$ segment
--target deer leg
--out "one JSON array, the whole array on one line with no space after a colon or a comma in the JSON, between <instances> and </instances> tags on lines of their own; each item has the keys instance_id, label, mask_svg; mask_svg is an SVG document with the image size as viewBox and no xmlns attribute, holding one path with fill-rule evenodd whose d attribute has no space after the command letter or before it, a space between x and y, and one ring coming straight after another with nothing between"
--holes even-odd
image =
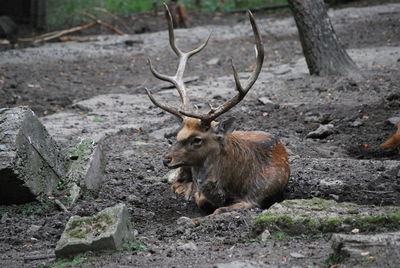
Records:
<instances>
[{"instance_id":1,"label":"deer leg","mask_svg":"<svg viewBox=\"0 0 400 268\"><path fill-rule=\"evenodd\" d=\"M221 207L215 210L212 214L213 215L222 214L220 213L228 212L240 209L248 209L255 208L256 206L256 205L249 203L245 202L241 202L229 206Z\"/></svg>"},{"instance_id":2,"label":"deer leg","mask_svg":"<svg viewBox=\"0 0 400 268\"><path fill-rule=\"evenodd\" d=\"M198 208L208 213L211 213L215 208L215 207L206 197L202 192L196 191L194 194L196 205L197 203Z\"/></svg>"},{"instance_id":3,"label":"deer leg","mask_svg":"<svg viewBox=\"0 0 400 268\"><path fill-rule=\"evenodd\" d=\"M177 194L185 196L185 200L189 200L192 198L194 191L195 186L194 185L190 168L183 167L179 169L179 172L171 187L173 192Z\"/></svg>"}]
</instances>

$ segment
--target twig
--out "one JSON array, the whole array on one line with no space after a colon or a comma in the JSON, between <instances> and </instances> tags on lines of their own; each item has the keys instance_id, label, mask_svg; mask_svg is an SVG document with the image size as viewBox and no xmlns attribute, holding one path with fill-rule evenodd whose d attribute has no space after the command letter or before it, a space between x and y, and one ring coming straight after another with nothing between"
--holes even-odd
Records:
<instances>
[{"instance_id":1,"label":"twig","mask_svg":"<svg viewBox=\"0 0 400 268\"><path fill-rule=\"evenodd\" d=\"M66 208L62 202L57 199L54 200L55 202L65 213L70 214L70 211Z\"/></svg>"},{"instance_id":2,"label":"twig","mask_svg":"<svg viewBox=\"0 0 400 268\"><path fill-rule=\"evenodd\" d=\"M361 190L366 193L379 194L385 194L394 193L394 191L379 191L365 190Z\"/></svg>"},{"instance_id":3,"label":"twig","mask_svg":"<svg viewBox=\"0 0 400 268\"><path fill-rule=\"evenodd\" d=\"M88 17L88 18L92 19L97 23L107 28L108 28L113 31L120 35L124 35L125 33L114 26L111 25L97 18L97 17L90 13L85 11L81 11L83 12L77 12L83 15Z\"/></svg>"},{"instance_id":4,"label":"twig","mask_svg":"<svg viewBox=\"0 0 400 268\"><path fill-rule=\"evenodd\" d=\"M42 255L30 256L25 256L24 258L24 262L38 260L53 258L56 258L55 254L50 254L46 255Z\"/></svg>"},{"instance_id":5,"label":"twig","mask_svg":"<svg viewBox=\"0 0 400 268\"><path fill-rule=\"evenodd\" d=\"M48 33L38 36L30 38L19 38L18 41L23 42L30 42L37 43L54 39L66 34L74 32L79 31L92 27L98 23L95 21L84 25L74 27L69 29Z\"/></svg>"},{"instance_id":6,"label":"twig","mask_svg":"<svg viewBox=\"0 0 400 268\"><path fill-rule=\"evenodd\" d=\"M112 25L105 22L101 20L97 20L96 22L101 25L105 27L110 29L110 30L115 32L120 35L125 35L125 33L119 29Z\"/></svg>"},{"instance_id":7,"label":"twig","mask_svg":"<svg viewBox=\"0 0 400 268\"><path fill-rule=\"evenodd\" d=\"M255 7L247 9L238 9L227 11L227 13L238 13L247 12L247 10L249 10L253 12L269 10L273 10L285 8L289 8L289 4L278 4L274 5L268 5L257 7Z\"/></svg>"}]
</instances>

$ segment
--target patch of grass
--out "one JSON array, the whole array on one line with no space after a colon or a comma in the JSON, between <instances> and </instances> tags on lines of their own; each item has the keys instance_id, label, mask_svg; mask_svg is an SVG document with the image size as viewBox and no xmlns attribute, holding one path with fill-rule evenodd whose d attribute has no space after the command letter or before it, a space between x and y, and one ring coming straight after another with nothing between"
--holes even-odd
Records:
<instances>
[{"instance_id":1,"label":"patch of grass","mask_svg":"<svg viewBox=\"0 0 400 268\"><path fill-rule=\"evenodd\" d=\"M275 232L277 233L273 233L274 238L279 240L287 238L288 236L286 233L282 232Z\"/></svg>"},{"instance_id":2,"label":"patch of grass","mask_svg":"<svg viewBox=\"0 0 400 268\"><path fill-rule=\"evenodd\" d=\"M230 1L226 0L224 1L206 0L202 0L201 3L200 10L203 11L208 12L227 11L231 10L251 8L263 6L267 5L286 4L288 0L242 0ZM184 3L187 8L192 9L197 9L200 8L196 6L196 0L183 0L180 2Z\"/></svg>"},{"instance_id":3,"label":"patch of grass","mask_svg":"<svg viewBox=\"0 0 400 268\"><path fill-rule=\"evenodd\" d=\"M122 250L127 251L144 251L149 249L143 244L137 241L129 241L124 243Z\"/></svg>"},{"instance_id":4,"label":"patch of grass","mask_svg":"<svg viewBox=\"0 0 400 268\"><path fill-rule=\"evenodd\" d=\"M97 123L102 122L101 118L100 118L96 116L92 118L91 121L95 123Z\"/></svg>"},{"instance_id":5,"label":"patch of grass","mask_svg":"<svg viewBox=\"0 0 400 268\"><path fill-rule=\"evenodd\" d=\"M328 257L322 264L323 267L329 267L333 265L338 264L344 261L345 257L339 254L335 253L331 253Z\"/></svg>"},{"instance_id":6,"label":"patch of grass","mask_svg":"<svg viewBox=\"0 0 400 268\"><path fill-rule=\"evenodd\" d=\"M152 1L146 0L71 0L67 1L59 0L47 0L47 21L50 29L58 28L67 25L81 24L88 21L88 18L81 13L83 13L88 11L100 19L110 18L103 13L95 10L92 8L100 8L105 9L115 15L120 16L125 16L134 13L146 11L153 9ZM244 9L266 5L283 4L287 3L287 0L238 0L234 1L228 0L221 1L209 0L202 0L200 7L196 6L196 0L180 0L179 2L183 3L187 9L198 10L205 12L227 11L235 9ZM162 4L166 0L157 0L159 10L161 10ZM270 10L268 13L274 13L288 10L289 9Z\"/></svg>"},{"instance_id":7,"label":"patch of grass","mask_svg":"<svg viewBox=\"0 0 400 268\"><path fill-rule=\"evenodd\" d=\"M76 254L72 259L61 258L47 264L41 264L36 267L41 268L59 268L70 267L74 267L77 265L84 263L94 258L92 257L88 257L87 253Z\"/></svg>"},{"instance_id":8,"label":"patch of grass","mask_svg":"<svg viewBox=\"0 0 400 268\"><path fill-rule=\"evenodd\" d=\"M17 217L26 218L33 215L40 215L45 213L51 209L54 205L54 202L48 198L47 197L43 197L41 201L37 202L32 202L24 204L20 204L16 205L17 204L9 205L1 205L0 208L0 218L5 214L6 214L11 217Z\"/></svg>"}]
</instances>

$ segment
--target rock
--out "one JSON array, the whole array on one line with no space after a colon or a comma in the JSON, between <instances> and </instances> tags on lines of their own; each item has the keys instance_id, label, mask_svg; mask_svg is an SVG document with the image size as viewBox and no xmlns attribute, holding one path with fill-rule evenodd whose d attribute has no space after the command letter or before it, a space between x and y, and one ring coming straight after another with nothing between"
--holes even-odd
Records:
<instances>
[{"instance_id":1,"label":"rock","mask_svg":"<svg viewBox=\"0 0 400 268\"><path fill-rule=\"evenodd\" d=\"M219 64L220 60L219 58L213 58L209 60L205 63L208 65L215 65Z\"/></svg>"},{"instance_id":2,"label":"rock","mask_svg":"<svg viewBox=\"0 0 400 268\"><path fill-rule=\"evenodd\" d=\"M331 238L332 248L336 255L352 258L352 261L359 260L359 261L368 260L374 261L374 267L397 267L400 256L400 232L396 232L392 233L382 233L365 235L345 234L333 234Z\"/></svg>"},{"instance_id":3,"label":"rock","mask_svg":"<svg viewBox=\"0 0 400 268\"><path fill-rule=\"evenodd\" d=\"M270 98L265 97L262 97L258 98L258 100L263 106L264 104L264 107L270 110L272 110L279 107L280 106L276 104L269 99Z\"/></svg>"},{"instance_id":4,"label":"rock","mask_svg":"<svg viewBox=\"0 0 400 268\"><path fill-rule=\"evenodd\" d=\"M334 133L334 125L332 124L327 124L325 125L320 125L317 130L311 132L306 135L306 138L319 139L323 139Z\"/></svg>"},{"instance_id":5,"label":"rock","mask_svg":"<svg viewBox=\"0 0 400 268\"><path fill-rule=\"evenodd\" d=\"M57 258L64 257L88 251L105 250L115 250L121 247L125 242L134 240L134 237L128 211L124 204L119 204L115 206L107 208L100 212L96 216L90 217L71 216L60 239L57 243L55 251Z\"/></svg>"},{"instance_id":6,"label":"rock","mask_svg":"<svg viewBox=\"0 0 400 268\"><path fill-rule=\"evenodd\" d=\"M172 169L174 170L170 170L163 178L163 180L167 180L169 184L170 183L173 183L176 178L177 177L179 173L179 169Z\"/></svg>"},{"instance_id":7,"label":"rock","mask_svg":"<svg viewBox=\"0 0 400 268\"><path fill-rule=\"evenodd\" d=\"M312 199L302 199L286 200L272 206L261 215L255 218L255 224L253 227L253 234L256 236L267 230L271 232L284 232L290 235L310 234L314 234L338 232L349 232L355 228L359 229L360 232L400 230L400 207L392 206L383 207L365 206L345 202L339 203L333 200L327 200L319 198Z\"/></svg>"},{"instance_id":8,"label":"rock","mask_svg":"<svg viewBox=\"0 0 400 268\"><path fill-rule=\"evenodd\" d=\"M193 223L193 220L187 217L183 216L179 218L178 217L177 224L185 227L195 227L196 225L194 221Z\"/></svg>"},{"instance_id":9,"label":"rock","mask_svg":"<svg viewBox=\"0 0 400 268\"><path fill-rule=\"evenodd\" d=\"M150 133L149 136L155 139L162 140L163 140L170 137L176 136L180 128L181 127L176 124L171 127L164 127L156 130Z\"/></svg>"},{"instance_id":10,"label":"rock","mask_svg":"<svg viewBox=\"0 0 400 268\"><path fill-rule=\"evenodd\" d=\"M340 197L338 195L334 194L329 194L329 197L336 201L339 201Z\"/></svg>"},{"instance_id":11,"label":"rock","mask_svg":"<svg viewBox=\"0 0 400 268\"><path fill-rule=\"evenodd\" d=\"M69 190L69 204L70 206L76 203L80 196L81 192L81 188L75 183L73 183Z\"/></svg>"},{"instance_id":12,"label":"rock","mask_svg":"<svg viewBox=\"0 0 400 268\"><path fill-rule=\"evenodd\" d=\"M400 117L392 117L388 119L387 118L387 122L388 122L393 125L398 125L396 124L400 123Z\"/></svg>"},{"instance_id":13,"label":"rock","mask_svg":"<svg viewBox=\"0 0 400 268\"><path fill-rule=\"evenodd\" d=\"M318 112L306 112L304 115L304 119L302 120L306 123L320 123L318 124L328 123L330 120L330 115L328 114L322 114Z\"/></svg>"},{"instance_id":14,"label":"rock","mask_svg":"<svg viewBox=\"0 0 400 268\"><path fill-rule=\"evenodd\" d=\"M216 264L214 267L219 268L254 268L269 267L273 267L271 266L267 266L265 263L257 261L251 260L241 260L237 261L232 261L234 262Z\"/></svg>"},{"instance_id":15,"label":"rock","mask_svg":"<svg viewBox=\"0 0 400 268\"><path fill-rule=\"evenodd\" d=\"M351 123L350 124L351 127L358 127L363 125L364 124L364 120L359 118L357 119Z\"/></svg>"},{"instance_id":16,"label":"rock","mask_svg":"<svg viewBox=\"0 0 400 268\"><path fill-rule=\"evenodd\" d=\"M290 252L290 256L294 258L304 258L306 257L302 254L296 252L292 252L291 254Z\"/></svg>"},{"instance_id":17,"label":"rock","mask_svg":"<svg viewBox=\"0 0 400 268\"><path fill-rule=\"evenodd\" d=\"M35 233L40 230L41 226L37 225L31 225L27 231L29 233Z\"/></svg>"},{"instance_id":18,"label":"rock","mask_svg":"<svg viewBox=\"0 0 400 268\"><path fill-rule=\"evenodd\" d=\"M75 147L74 146L69 155L70 157L70 167L66 176L67 180L77 183L79 185L85 185L88 189L93 190L99 190L103 182L104 172L106 164L106 159L102 147L102 141L96 142L90 139L81 139Z\"/></svg>"},{"instance_id":19,"label":"rock","mask_svg":"<svg viewBox=\"0 0 400 268\"><path fill-rule=\"evenodd\" d=\"M260 236L261 241L266 242L264 241L268 241L271 237L271 232L270 234L269 229L268 231L267 229L263 231Z\"/></svg>"},{"instance_id":20,"label":"rock","mask_svg":"<svg viewBox=\"0 0 400 268\"><path fill-rule=\"evenodd\" d=\"M57 185L60 178L64 178L66 171L66 159L63 155L59 147L32 111L27 107L18 107L4 110L0 113L0 138L2 145L0 152L0 204L8 204L29 202L34 200L38 196L42 194L50 195Z\"/></svg>"},{"instance_id":21,"label":"rock","mask_svg":"<svg viewBox=\"0 0 400 268\"><path fill-rule=\"evenodd\" d=\"M193 242L189 242L187 243L186 243L177 247L177 249L182 250L184 251L189 250L197 251L198 249L198 248Z\"/></svg>"}]
</instances>

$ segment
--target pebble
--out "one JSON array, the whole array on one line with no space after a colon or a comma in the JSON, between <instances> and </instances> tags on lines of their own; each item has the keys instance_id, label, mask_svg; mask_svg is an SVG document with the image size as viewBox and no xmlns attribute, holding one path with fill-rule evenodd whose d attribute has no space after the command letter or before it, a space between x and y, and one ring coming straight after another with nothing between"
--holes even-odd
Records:
<instances>
[{"instance_id":1,"label":"pebble","mask_svg":"<svg viewBox=\"0 0 400 268\"><path fill-rule=\"evenodd\" d=\"M334 125L332 124L327 124L325 125L320 125L316 130L311 132L306 135L306 138L319 139L323 139L334 133Z\"/></svg>"},{"instance_id":2,"label":"pebble","mask_svg":"<svg viewBox=\"0 0 400 268\"><path fill-rule=\"evenodd\" d=\"M393 125L398 125L396 124L400 123L400 117L392 117L388 119L387 118L387 122L388 122Z\"/></svg>"},{"instance_id":3,"label":"pebble","mask_svg":"<svg viewBox=\"0 0 400 268\"><path fill-rule=\"evenodd\" d=\"M193 220L187 217L183 216L177 219L177 224L180 225L188 227L194 227L197 225L192 221Z\"/></svg>"},{"instance_id":4,"label":"pebble","mask_svg":"<svg viewBox=\"0 0 400 268\"><path fill-rule=\"evenodd\" d=\"M264 242L270 239L271 235L272 234L268 231L270 230L267 230L263 231L260 237L262 239L260 240Z\"/></svg>"},{"instance_id":5,"label":"pebble","mask_svg":"<svg viewBox=\"0 0 400 268\"><path fill-rule=\"evenodd\" d=\"M291 254L290 252L290 256L294 258L302 258L306 257L302 254L296 252L292 252Z\"/></svg>"},{"instance_id":6,"label":"pebble","mask_svg":"<svg viewBox=\"0 0 400 268\"><path fill-rule=\"evenodd\" d=\"M198 249L198 248L193 242L189 242L187 243L186 243L177 247L177 249L186 251L187 250L192 250L197 251Z\"/></svg>"}]
</instances>

